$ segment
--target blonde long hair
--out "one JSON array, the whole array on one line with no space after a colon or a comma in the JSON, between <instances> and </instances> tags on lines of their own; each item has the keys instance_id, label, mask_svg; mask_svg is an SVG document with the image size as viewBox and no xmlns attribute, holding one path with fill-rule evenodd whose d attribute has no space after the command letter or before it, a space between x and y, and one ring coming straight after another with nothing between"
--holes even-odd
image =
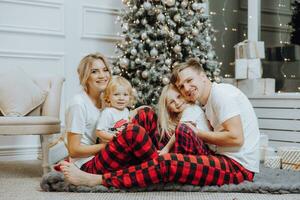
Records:
<instances>
[{"instance_id":1,"label":"blonde long hair","mask_svg":"<svg viewBox=\"0 0 300 200\"><path fill-rule=\"evenodd\" d=\"M101 53L97 52L95 53L93 53L89 54L82 58L78 66L77 70L79 78L80 84L87 93L87 81L91 73L92 66L94 61L98 59L102 61L107 68L110 74L110 76L112 76L111 69L109 63L106 59Z\"/></svg>"},{"instance_id":2,"label":"blonde long hair","mask_svg":"<svg viewBox=\"0 0 300 200\"><path fill-rule=\"evenodd\" d=\"M77 71L79 78L80 84L86 93L87 91L87 81L90 75L92 70L93 62L98 59L102 61L107 68L111 78L112 74L111 69L109 63L106 59L101 53L98 52L94 53L89 54L82 58L78 66ZM97 103L100 107L103 107L103 102L101 95ZM101 93L104 91L100 91Z\"/></svg>"},{"instance_id":3,"label":"blonde long hair","mask_svg":"<svg viewBox=\"0 0 300 200\"><path fill-rule=\"evenodd\" d=\"M169 138L174 134L176 127L180 120L180 115L178 115L178 113L175 114L169 111L167 104L167 99L171 90L174 90L179 92L177 88L172 84L167 84L163 89L160 96L158 104L158 123L160 135L160 141L166 136Z\"/></svg>"}]
</instances>

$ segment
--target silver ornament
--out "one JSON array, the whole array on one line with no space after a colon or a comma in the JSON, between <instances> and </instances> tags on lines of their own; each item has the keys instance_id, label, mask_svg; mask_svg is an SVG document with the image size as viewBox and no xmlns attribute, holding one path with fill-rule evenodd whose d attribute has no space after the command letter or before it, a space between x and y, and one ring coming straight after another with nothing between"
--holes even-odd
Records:
<instances>
[{"instance_id":1,"label":"silver ornament","mask_svg":"<svg viewBox=\"0 0 300 200\"><path fill-rule=\"evenodd\" d=\"M214 56L211 52L207 54L208 59L211 60L215 57Z\"/></svg>"},{"instance_id":2,"label":"silver ornament","mask_svg":"<svg viewBox=\"0 0 300 200\"><path fill-rule=\"evenodd\" d=\"M146 70L142 72L142 77L145 79L147 79L149 74L147 70Z\"/></svg>"},{"instance_id":3,"label":"silver ornament","mask_svg":"<svg viewBox=\"0 0 300 200\"><path fill-rule=\"evenodd\" d=\"M185 0L181 2L181 6L182 8L186 8L188 4L188 1Z\"/></svg>"},{"instance_id":4,"label":"silver ornament","mask_svg":"<svg viewBox=\"0 0 300 200\"><path fill-rule=\"evenodd\" d=\"M171 59L166 59L165 62L166 65L170 66L172 62Z\"/></svg>"},{"instance_id":5,"label":"silver ornament","mask_svg":"<svg viewBox=\"0 0 300 200\"><path fill-rule=\"evenodd\" d=\"M193 28L192 31L192 35L197 36L199 34L199 30L195 28Z\"/></svg>"},{"instance_id":6,"label":"silver ornament","mask_svg":"<svg viewBox=\"0 0 300 200\"><path fill-rule=\"evenodd\" d=\"M145 25L148 23L146 19L142 19L142 24Z\"/></svg>"},{"instance_id":7,"label":"silver ornament","mask_svg":"<svg viewBox=\"0 0 300 200\"><path fill-rule=\"evenodd\" d=\"M205 59L201 59L200 63L201 62L203 64L207 63L206 62L206 60Z\"/></svg>"},{"instance_id":8,"label":"silver ornament","mask_svg":"<svg viewBox=\"0 0 300 200\"><path fill-rule=\"evenodd\" d=\"M158 52L156 48L154 48L150 51L150 55L153 57L154 57L158 55Z\"/></svg>"},{"instance_id":9,"label":"silver ornament","mask_svg":"<svg viewBox=\"0 0 300 200\"><path fill-rule=\"evenodd\" d=\"M163 84L165 85L169 84L170 81L169 78L165 77L162 79Z\"/></svg>"},{"instance_id":10,"label":"silver ornament","mask_svg":"<svg viewBox=\"0 0 300 200\"><path fill-rule=\"evenodd\" d=\"M198 6L201 6L197 3L193 3L192 5L192 9L196 11L197 11L201 8Z\"/></svg>"},{"instance_id":11,"label":"silver ornament","mask_svg":"<svg viewBox=\"0 0 300 200\"><path fill-rule=\"evenodd\" d=\"M151 3L150 3L147 1L143 3L143 6L145 10L150 10L152 6Z\"/></svg>"},{"instance_id":12,"label":"silver ornament","mask_svg":"<svg viewBox=\"0 0 300 200\"><path fill-rule=\"evenodd\" d=\"M133 49L132 48L130 52L134 57L137 53L137 50L134 48Z\"/></svg>"},{"instance_id":13,"label":"silver ornament","mask_svg":"<svg viewBox=\"0 0 300 200\"><path fill-rule=\"evenodd\" d=\"M184 46L185 45L189 45L190 44L190 40L187 38L186 37L183 41Z\"/></svg>"},{"instance_id":14,"label":"silver ornament","mask_svg":"<svg viewBox=\"0 0 300 200\"><path fill-rule=\"evenodd\" d=\"M120 61L120 66L125 69L127 69L127 68L129 64L129 60L126 58L122 58Z\"/></svg>"},{"instance_id":15,"label":"silver ornament","mask_svg":"<svg viewBox=\"0 0 300 200\"><path fill-rule=\"evenodd\" d=\"M179 54L181 51L181 46L180 45L176 45L173 49L175 53Z\"/></svg>"},{"instance_id":16,"label":"silver ornament","mask_svg":"<svg viewBox=\"0 0 300 200\"><path fill-rule=\"evenodd\" d=\"M180 22L181 18L180 14L176 14L173 19L175 20L173 21Z\"/></svg>"},{"instance_id":17,"label":"silver ornament","mask_svg":"<svg viewBox=\"0 0 300 200\"><path fill-rule=\"evenodd\" d=\"M205 37L206 41L210 42L211 41L211 37L209 36L207 36Z\"/></svg>"},{"instance_id":18,"label":"silver ornament","mask_svg":"<svg viewBox=\"0 0 300 200\"><path fill-rule=\"evenodd\" d=\"M185 29L182 27L178 29L178 33L180 34L184 34L185 33Z\"/></svg>"},{"instance_id":19,"label":"silver ornament","mask_svg":"<svg viewBox=\"0 0 300 200\"><path fill-rule=\"evenodd\" d=\"M143 32L141 36L142 39L144 40L148 39L146 38L148 37L146 32Z\"/></svg>"},{"instance_id":20,"label":"silver ornament","mask_svg":"<svg viewBox=\"0 0 300 200\"><path fill-rule=\"evenodd\" d=\"M136 64L140 64L141 62L140 58L136 58L135 61Z\"/></svg>"},{"instance_id":21,"label":"silver ornament","mask_svg":"<svg viewBox=\"0 0 300 200\"><path fill-rule=\"evenodd\" d=\"M157 16L157 20L161 22L162 24L165 20L165 15L161 13Z\"/></svg>"},{"instance_id":22,"label":"silver ornament","mask_svg":"<svg viewBox=\"0 0 300 200\"><path fill-rule=\"evenodd\" d=\"M165 5L172 7L170 6L174 6L176 1L174 0L162 0L164 4L167 4Z\"/></svg>"},{"instance_id":23,"label":"silver ornament","mask_svg":"<svg viewBox=\"0 0 300 200\"><path fill-rule=\"evenodd\" d=\"M114 68L113 72L114 70L114 74L120 74L121 72L121 70L117 67L115 68Z\"/></svg>"},{"instance_id":24,"label":"silver ornament","mask_svg":"<svg viewBox=\"0 0 300 200\"><path fill-rule=\"evenodd\" d=\"M124 23L123 25L122 23L122 29L126 31L128 31L129 28L128 23Z\"/></svg>"}]
</instances>

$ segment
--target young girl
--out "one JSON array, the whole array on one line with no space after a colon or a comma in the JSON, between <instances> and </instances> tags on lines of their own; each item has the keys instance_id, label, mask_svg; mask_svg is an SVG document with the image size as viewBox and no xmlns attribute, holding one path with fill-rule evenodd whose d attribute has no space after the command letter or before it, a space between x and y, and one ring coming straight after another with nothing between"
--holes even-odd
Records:
<instances>
[{"instance_id":1,"label":"young girl","mask_svg":"<svg viewBox=\"0 0 300 200\"><path fill-rule=\"evenodd\" d=\"M96 129L96 135L100 140L101 143L106 143L110 141L122 128L125 124L129 122L129 117L130 113L128 107L132 106L134 102L134 98L133 89L129 81L124 78L120 76L114 76L110 81L107 86L104 92L104 96L103 96L106 106L103 110L98 120L98 123Z\"/></svg>"},{"instance_id":2,"label":"young girl","mask_svg":"<svg viewBox=\"0 0 300 200\"><path fill-rule=\"evenodd\" d=\"M203 110L198 105L194 104L188 104L181 95L178 90L174 85L170 84L164 87L160 96L159 101L158 113L159 113L158 119L159 123L160 133L161 134L160 141L163 141L165 144L167 139L168 143L160 150L159 154L162 155L169 152L173 147L175 143L175 131L177 126L180 122L191 123L197 127L198 129L207 131L210 130L208 122L206 118Z\"/></svg>"}]
</instances>

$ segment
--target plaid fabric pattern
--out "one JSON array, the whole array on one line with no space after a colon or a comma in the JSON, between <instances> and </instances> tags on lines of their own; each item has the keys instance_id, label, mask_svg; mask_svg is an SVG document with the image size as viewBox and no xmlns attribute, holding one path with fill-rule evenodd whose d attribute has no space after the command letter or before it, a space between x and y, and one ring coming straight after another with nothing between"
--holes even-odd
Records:
<instances>
[{"instance_id":1,"label":"plaid fabric pattern","mask_svg":"<svg viewBox=\"0 0 300 200\"><path fill-rule=\"evenodd\" d=\"M135 165L147 160L150 160L158 156L157 152L158 138L159 137L157 129L157 117L154 111L149 107L144 107L146 108L139 109L137 114L134 118L131 123L126 124L124 129L122 131L118 136L108 143L106 147L97 154L94 158L83 165L80 169L86 172L96 174L100 174L125 168L131 165Z\"/></svg>"},{"instance_id":2,"label":"plaid fabric pattern","mask_svg":"<svg viewBox=\"0 0 300 200\"><path fill-rule=\"evenodd\" d=\"M96 174L100 174L125 168L131 165L134 165L142 162L146 160L152 159L158 156L156 147L153 144L150 138L146 132L144 128L137 125L131 124L127 124L120 134L107 144L107 146L102 150L91 160L85 163L80 169L86 172Z\"/></svg>"},{"instance_id":3,"label":"plaid fabric pattern","mask_svg":"<svg viewBox=\"0 0 300 200\"><path fill-rule=\"evenodd\" d=\"M199 185L199 186L210 185L236 184L240 183L246 180L253 181L254 173L249 171L233 160L225 156L219 155L204 155L198 156L192 155L174 154L172 153L163 155L142 163L141 164L117 171L103 174L102 184L108 187L111 186L118 188L142 187L146 187L152 184L161 183L173 182L186 184Z\"/></svg>"},{"instance_id":4,"label":"plaid fabric pattern","mask_svg":"<svg viewBox=\"0 0 300 200\"><path fill-rule=\"evenodd\" d=\"M156 114L152 108L148 107L145 107L138 110L137 115L133 118L131 122L134 124L136 124L144 128L151 139L155 147L158 147L159 145L159 136L160 138L158 131L157 122L158 118Z\"/></svg>"},{"instance_id":5,"label":"plaid fabric pattern","mask_svg":"<svg viewBox=\"0 0 300 200\"><path fill-rule=\"evenodd\" d=\"M191 155L207 155L214 154L204 142L198 137L196 135L186 124L179 124L175 131L175 135L176 139L174 146L174 153L179 153Z\"/></svg>"}]
</instances>

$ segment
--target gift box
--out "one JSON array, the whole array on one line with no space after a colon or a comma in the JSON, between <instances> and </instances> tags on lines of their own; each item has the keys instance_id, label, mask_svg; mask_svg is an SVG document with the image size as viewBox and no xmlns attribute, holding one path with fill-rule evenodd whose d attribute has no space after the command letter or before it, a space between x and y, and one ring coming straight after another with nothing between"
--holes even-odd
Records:
<instances>
[{"instance_id":1,"label":"gift box","mask_svg":"<svg viewBox=\"0 0 300 200\"><path fill-rule=\"evenodd\" d=\"M261 78L259 79L252 79L238 80L237 82L237 86L242 92L248 96L263 95L267 95L274 94L275 92L275 79L267 78Z\"/></svg>"},{"instance_id":2,"label":"gift box","mask_svg":"<svg viewBox=\"0 0 300 200\"><path fill-rule=\"evenodd\" d=\"M235 50L235 58L238 59L249 58L247 59L261 58L265 58L265 53L264 42L262 41L252 41L246 40L244 41L239 43L234 46Z\"/></svg>"},{"instance_id":3,"label":"gift box","mask_svg":"<svg viewBox=\"0 0 300 200\"><path fill-rule=\"evenodd\" d=\"M298 147L279 147L278 151L278 155L281 157L282 161L282 168L285 169L290 169L298 171L300 171L300 148Z\"/></svg>"},{"instance_id":4,"label":"gift box","mask_svg":"<svg viewBox=\"0 0 300 200\"><path fill-rule=\"evenodd\" d=\"M289 61L300 61L300 45L289 44L289 45L280 46L274 47L270 47L266 49L266 59L270 61L284 61L286 58L288 62Z\"/></svg>"},{"instance_id":5,"label":"gift box","mask_svg":"<svg viewBox=\"0 0 300 200\"><path fill-rule=\"evenodd\" d=\"M238 79L247 79L248 75L247 77L248 69L248 60L246 59L236 59L235 62L235 78Z\"/></svg>"},{"instance_id":6,"label":"gift box","mask_svg":"<svg viewBox=\"0 0 300 200\"><path fill-rule=\"evenodd\" d=\"M262 76L262 68L260 59L236 59L235 62L235 78L238 79L254 79L261 78Z\"/></svg>"}]
</instances>

